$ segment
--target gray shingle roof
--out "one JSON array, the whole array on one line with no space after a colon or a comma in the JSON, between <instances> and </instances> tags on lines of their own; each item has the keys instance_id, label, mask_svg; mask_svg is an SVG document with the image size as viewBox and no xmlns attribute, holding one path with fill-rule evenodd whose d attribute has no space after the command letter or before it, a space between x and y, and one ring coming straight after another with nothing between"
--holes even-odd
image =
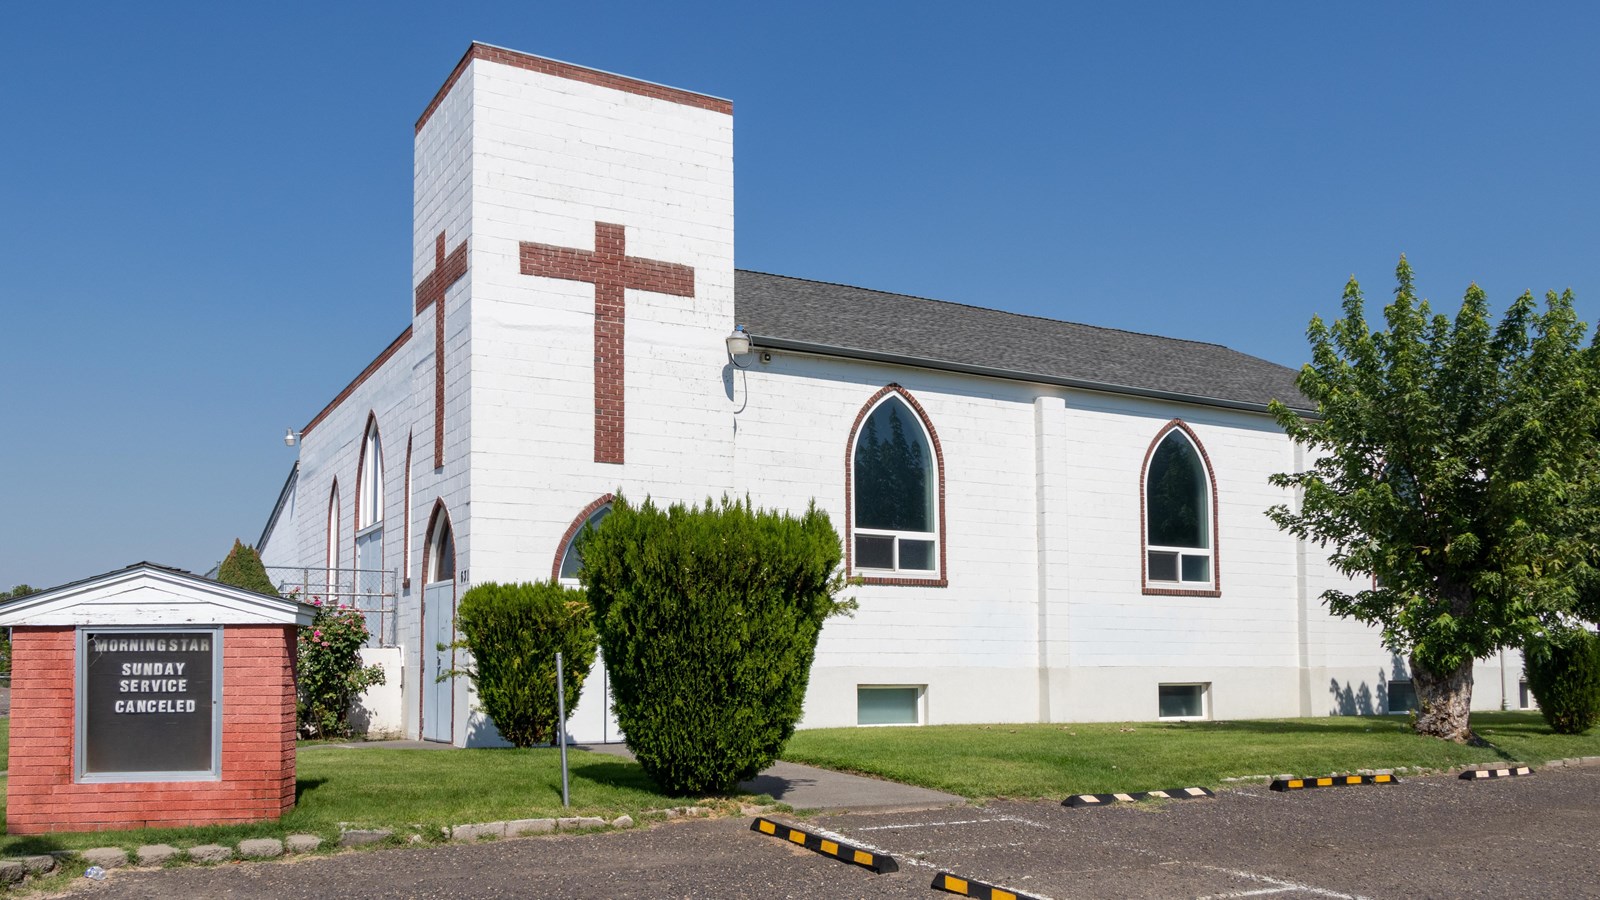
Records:
<instances>
[{"instance_id":1,"label":"gray shingle roof","mask_svg":"<svg viewBox=\"0 0 1600 900\"><path fill-rule=\"evenodd\" d=\"M948 302L737 269L735 285L736 323L746 326L757 346L810 351L1139 395L1165 397L1228 407L1260 408L1276 397L1297 410L1311 407L1294 385L1295 370L1218 345L1053 320Z\"/></svg>"}]
</instances>

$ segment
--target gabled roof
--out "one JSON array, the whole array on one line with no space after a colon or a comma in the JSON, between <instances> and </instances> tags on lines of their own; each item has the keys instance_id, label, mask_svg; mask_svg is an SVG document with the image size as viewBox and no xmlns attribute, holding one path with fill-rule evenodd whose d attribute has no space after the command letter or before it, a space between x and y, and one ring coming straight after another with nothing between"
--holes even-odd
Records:
<instances>
[{"instance_id":1,"label":"gabled roof","mask_svg":"<svg viewBox=\"0 0 1600 900\"><path fill-rule=\"evenodd\" d=\"M142 561L128 567L15 598L0 605L0 626L136 625L154 628L189 625L242 624L305 625L312 622L317 608L296 599L272 596L206 579L186 571Z\"/></svg>"},{"instance_id":2,"label":"gabled roof","mask_svg":"<svg viewBox=\"0 0 1600 900\"><path fill-rule=\"evenodd\" d=\"M1311 403L1294 387L1295 370L1217 345L1053 320L949 302L737 269L735 277L735 320L750 332L753 346L817 353L1232 408L1261 410L1274 398L1297 410L1311 411Z\"/></svg>"}]
</instances>

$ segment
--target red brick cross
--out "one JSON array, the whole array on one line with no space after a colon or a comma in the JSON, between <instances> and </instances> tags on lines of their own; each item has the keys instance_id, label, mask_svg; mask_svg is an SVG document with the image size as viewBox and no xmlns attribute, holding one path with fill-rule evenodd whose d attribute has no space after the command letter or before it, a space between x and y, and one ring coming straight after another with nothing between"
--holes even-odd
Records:
<instances>
[{"instance_id":1,"label":"red brick cross","mask_svg":"<svg viewBox=\"0 0 1600 900\"><path fill-rule=\"evenodd\" d=\"M694 297L694 271L693 267L625 255L624 225L596 222L593 252L528 242L520 242L521 274L588 282L595 284L594 363L594 461L604 463L624 463L624 386L625 290L643 290L683 297Z\"/></svg>"},{"instance_id":2,"label":"red brick cross","mask_svg":"<svg viewBox=\"0 0 1600 900\"><path fill-rule=\"evenodd\" d=\"M443 466L444 424L444 296L447 289L466 274L467 268L466 242L462 241L447 257L445 253L445 234L441 231L435 239L435 269L415 288L415 311L418 315L431 304L435 310L434 468Z\"/></svg>"}]
</instances>

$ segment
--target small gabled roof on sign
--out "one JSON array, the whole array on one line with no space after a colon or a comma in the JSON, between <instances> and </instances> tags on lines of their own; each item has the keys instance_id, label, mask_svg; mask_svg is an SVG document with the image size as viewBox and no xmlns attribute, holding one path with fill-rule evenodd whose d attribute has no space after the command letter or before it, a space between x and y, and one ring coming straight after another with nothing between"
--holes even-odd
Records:
<instances>
[{"instance_id":1,"label":"small gabled roof on sign","mask_svg":"<svg viewBox=\"0 0 1600 900\"><path fill-rule=\"evenodd\" d=\"M128 567L19 597L0 605L0 627L37 626L117 625L159 627L218 625L308 625L315 616L316 607L302 601L264 594L207 579L183 570L142 561Z\"/></svg>"}]
</instances>

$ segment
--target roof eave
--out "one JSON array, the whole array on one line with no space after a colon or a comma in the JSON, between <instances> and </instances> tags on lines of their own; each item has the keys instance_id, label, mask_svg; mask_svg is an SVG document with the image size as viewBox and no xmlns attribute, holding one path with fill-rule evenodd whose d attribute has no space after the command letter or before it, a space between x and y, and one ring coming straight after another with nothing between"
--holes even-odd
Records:
<instances>
[{"instance_id":1,"label":"roof eave","mask_svg":"<svg viewBox=\"0 0 1600 900\"><path fill-rule=\"evenodd\" d=\"M975 365L858 348L844 347L756 334L752 333L750 339L753 348L781 350L915 367L1010 380L1052 385L1082 390L1193 404L1211 407L1261 413L1270 413L1267 403L1243 401L1152 389L1001 368ZM1316 412L1301 407L1285 404L1301 415L1314 416Z\"/></svg>"},{"instance_id":2,"label":"roof eave","mask_svg":"<svg viewBox=\"0 0 1600 900\"><path fill-rule=\"evenodd\" d=\"M293 464L279 495L277 501L255 546L258 550L265 546L268 538L272 533L287 502L297 483L299 464L298 458Z\"/></svg>"}]
</instances>

